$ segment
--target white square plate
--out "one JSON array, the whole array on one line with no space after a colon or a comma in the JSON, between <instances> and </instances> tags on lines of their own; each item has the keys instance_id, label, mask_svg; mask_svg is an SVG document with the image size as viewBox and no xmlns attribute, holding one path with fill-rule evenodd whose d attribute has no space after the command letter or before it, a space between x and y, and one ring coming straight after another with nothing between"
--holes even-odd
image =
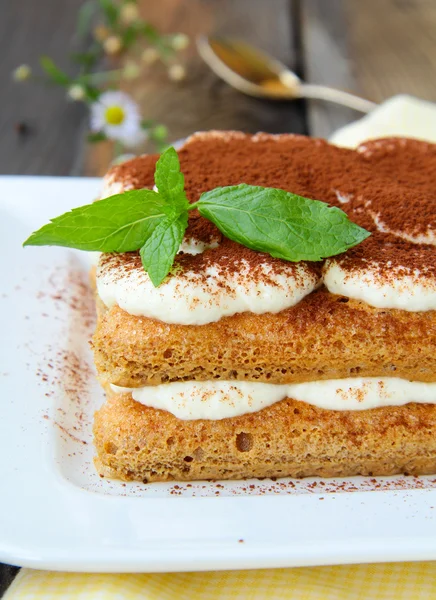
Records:
<instances>
[{"instance_id":1,"label":"white square plate","mask_svg":"<svg viewBox=\"0 0 436 600\"><path fill-rule=\"evenodd\" d=\"M87 283L90 255L60 248L21 248L22 241L36 228L72 207L88 203L97 195L100 183L95 179L2 177L0 181L1 326L0 398L0 561L43 569L112 572L176 571L298 566L345 563L436 559L436 477L352 478L348 480L258 480L239 482L203 482L188 484L129 484L101 479L93 468L92 415L104 398L94 376L89 341L93 326L93 302Z\"/></svg>"}]
</instances>

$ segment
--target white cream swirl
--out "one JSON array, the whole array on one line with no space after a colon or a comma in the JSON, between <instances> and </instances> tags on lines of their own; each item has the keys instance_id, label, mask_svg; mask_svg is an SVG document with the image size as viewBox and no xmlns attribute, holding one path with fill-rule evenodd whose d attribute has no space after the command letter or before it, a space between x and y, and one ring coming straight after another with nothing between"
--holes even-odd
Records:
<instances>
[{"instance_id":1,"label":"white cream swirl","mask_svg":"<svg viewBox=\"0 0 436 600\"><path fill-rule=\"evenodd\" d=\"M332 293L363 301L374 307L398 309L412 312L436 310L436 279L432 276L427 277L425 268L421 270L402 267L395 267L386 262L381 272L377 261L368 261L367 265L362 265L357 269L347 269L340 259L327 259L324 267L323 278L325 286Z\"/></svg>"},{"instance_id":2,"label":"white cream swirl","mask_svg":"<svg viewBox=\"0 0 436 600\"><path fill-rule=\"evenodd\" d=\"M187 325L201 325L219 320L224 317L248 311L257 314L279 312L296 304L319 285L319 278L311 267L304 263L285 263L278 273L267 263L261 265L254 277L248 262L242 259L234 273L229 274L216 263L211 265L199 273L194 271L176 271L158 287L154 287L145 271L141 268L124 268L116 255L102 257L97 272L97 287L99 296L108 308L116 304L130 314L158 319L166 323L175 323Z\"/></svg>"},{"instance_id":3,"label":"white cream swirl","mask_svg":"<svg viewBox=\"0 0 436 600\"><path fill-rule=\"evenodd\" d=\"M130 392L134 400L146 406L168 411L181 420L195 420L199 419L216 420L235 417L256 412L286 398L290 398L310 404L323 409L345 411L365 410L388 406L400 406L411 402L420 403L436 404L436 383L413 382L397 378L348 378L340 380L330 380L280 385L255 382L236 381L178 382L135 388L124 388L112 385L113 391L117 393Z\"/></svg>"}]
</instances>

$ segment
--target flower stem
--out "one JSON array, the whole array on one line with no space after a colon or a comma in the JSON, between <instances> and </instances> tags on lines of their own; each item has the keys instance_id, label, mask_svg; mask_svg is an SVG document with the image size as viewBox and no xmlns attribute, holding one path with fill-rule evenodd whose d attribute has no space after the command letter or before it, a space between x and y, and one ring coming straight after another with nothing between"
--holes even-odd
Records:
<instances>
[{"instance_id":1,"label":"flower stem","mask_svg":"<svg viewBox=\"0 0 436 600\"><path fill-rule=\"evenodd\" d=\"M115 159L122 155L124 151L124 148L122 143L118 140L114 140L114 153L113 151L114 159Z\"/></svg>"},{"instance_id":2,"label":"flower stem","mask_svg":"<svg viewBox=\"0 0 436 600\"><path fill-rule=\"evenodd\" d=\"M113 79L118 79L122 74L124 72L121 69L103 72L97 72L85 75L79 76L80 82L97 84L98 82L103 83L108 80Z\"/></svg>"}]
</instances>

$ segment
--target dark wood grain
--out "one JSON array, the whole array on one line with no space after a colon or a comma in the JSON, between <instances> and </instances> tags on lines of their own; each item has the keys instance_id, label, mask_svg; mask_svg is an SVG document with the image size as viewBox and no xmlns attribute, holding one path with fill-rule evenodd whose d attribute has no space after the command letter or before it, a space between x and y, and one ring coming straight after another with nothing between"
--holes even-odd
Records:
<instances>
[{"instance_id":1,"label":"dark wood grain","mask_svg":"<svg viewBox=\"0 0 436 600\"><path fill-rule=\"evenodd\" d=\"M349 46L349 55L354 67L354 71L361 90L374 101L380 102L395 94L408 93L432 101L436 101L436 0L364 0L346 0Z\"/></svg>"},{"instance_id":2,"label":"dark wood grain","mask_svg":"<svg viewBox=\"0 0 436 600\"><path fill-rule=\"evenodd\" d=\"M65 91L54 88L46 88L33 84L17 84L11 80L11 73L16 66L25 63L36 65L38 56L44 54L52 56L61 65L66 66L68 51L72 48L77 12L82 0L27 0L11 1L3 0L0 4L0 79L2 83L0 105L0 174L69 174L75 168L79 147L82 143L86 114L84 107L76 103L65 102ZM24 122L29 128L29 133L20 135L17 131L17 126Z\"/></svg>"},{"instance_id":3,"label":"dark wood grain","mask_svg":"<svg viewBox=\"0 0 436 600\"><path fill-rule=\"evenodd\" d=\"M300 3L301 9L301 30L306 79L311 82L336 86L362 95L376 102L381 102L394 94L407 93L432 101L436 100L436 7L435 0L352 0L305 0ZM312 101L308 103L309 130L312 135L327 137L337 128L361 116L356 112L324 103Z\"/></svg>"},{"instance_id":4,"label":"dark wood grain","mask_svg":"<svg viewBox=\"0 0 436 600\"><path fill-rule=\"evenodd\" d=\"M233 89L211 72L196 52L195 45L191 45L186 55L187 79L178 84L169 81L165 70L158 64L128 88L140 104L145 118L150 118L163 123L169 128L171 141L183 138L198 130L219 129L235 129L250 132L262 131L307 133L304 102L279 102L250 98ZM295 33L291 16L292 3L287 0L193 0L188 3L181 0L162 0L155 2L143 0L141 4L142 14L164 32L183 31L195 39L196 34L215 32L241 37L268 51L293 68L298 58L295 49ZM110 155L107 147L91 148L85 163L89 174L105 172ZM150 144L144 146L143 151L153 150Z\"/></svg>"},{"instance_id":5,"label":"dark wood grain","mask_svg":"<svg viewBox=\"0 0 436 600\"><path fill-rule=\"evenodd\" d=\"M304 77L307 82L327 85L360 94L349 57L349 45L346 15L346 8L347 0L303 0L300 4L301 31L304 62ZM311 100L308 104L308 114L310 135L328 138L334 130L362 116L362 114L347 108L326 102ZM354 20L358 20L360 7L366 3L360 2L358 11L356 6L352 16Z\"/></svg>"},{"instance_id":6,"label":"dark wood grain","mask_svg":"<svg viewBox=\"0 0 436 600\"><path fill-rule=\"evenodd\" d=\"M303 107L299 102L278 102L254 99L243 95L217 78L202 61L192 46L187 64L188 78L174 90L174 84L165 84L161 77L142 82L138 91L147 100L144 106L152 116L165 120L173 137L181 138L198 129L240 129L251 132L265 130L271 132L290 131L305 132L305 127ZM267 3L263 0L192 0L188 3L174 0L160 0L158 8L157 3L143 2L144 15L158 24L162 30L171 31L179 28L194 37L199 33L217 32L240 37L261 47L293 67L295 60L290 4L289 0L271 0Z\"/></svg>"}]
</instances>

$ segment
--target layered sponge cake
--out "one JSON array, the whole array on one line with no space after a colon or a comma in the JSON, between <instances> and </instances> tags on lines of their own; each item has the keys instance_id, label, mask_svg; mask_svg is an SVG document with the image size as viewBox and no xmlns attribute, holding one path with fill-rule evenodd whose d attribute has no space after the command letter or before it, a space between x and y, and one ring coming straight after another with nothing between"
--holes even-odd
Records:
<instances>
[{"instance_id":1,"label":"layered sponge cake","mask_svg":"<svg viewBox=\"0 0 436 600\"><path fill-rule=\"evenodd\" d=\"M371 232L371 236L359 245L326 261L291 263L245 247L227 238L195 210L190 212L189 224L172 272L156 289L141 265L139 253L102 254L96 273L98 323L93 342L98 375L109 397L95 417L96 465L104 476L145 481L292 476L345 476L357 474L436 473L436 200L436 145L405 139L388 139L369 142L355 150L338 148L320 140L300 136L212 132L193 135L178 152L189 202L196 202L201 194L216 187L243 183L278 188L342 208L354 222ZM153 187L156 155L141 156L111 169L105 179L104 197L127 190Z\"/></svg>"}]
</instances>

